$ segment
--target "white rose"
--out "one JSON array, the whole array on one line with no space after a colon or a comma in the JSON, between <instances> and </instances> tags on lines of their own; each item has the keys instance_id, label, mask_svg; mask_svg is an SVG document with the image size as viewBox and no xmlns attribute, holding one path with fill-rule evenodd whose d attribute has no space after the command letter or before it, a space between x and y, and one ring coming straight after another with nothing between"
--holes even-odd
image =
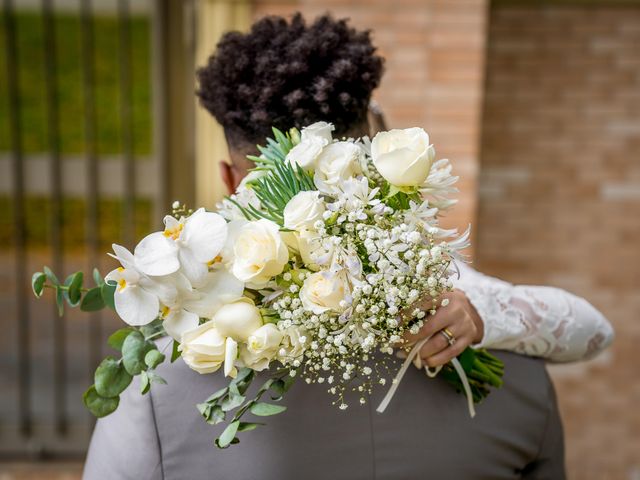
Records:
<instances>
[{"instance_id":1,"label":"white rose","mask_svg":"<svg viewBox=\"0 0 640 480\"><path fill-rule=\"evenodd\" d=\"M358 145L350 142L335 142L325 147L319 156L316 161L315 175L316 183L319 181L332 185L336 185L342 181L355 176L361 172L361 163L364 151Z\"/></svg>"},{"instance_id":2,"label":"white rose","mask_svg":"<svg viewBox=\"0 0 640 480\"><path fill-rule=\"evenodd\" d=\"M325 140L329 144L332 140L332 133L330 133L336 129L332 124L323 121L319 121L308 126L302 129L301 136L301 140L303 141L313 137L318 137Z\"/></svg>"},{"instance_id":3,"label":"white rose","mask_svg":"<svg viewBox=\"0 0 640 480\"><path fill-rule=\"evenodd\" d=\"M291 198L283 210L284 220L284 225L287 229L299 231L307 229L312 229L315 222L322 219L322 215L325 210L325 206L324 202L320 197L318 191L301 191Z\"/></svg>"},{"instance_id":4,"label":"white rose","mask_svg":"<svg viewBox=\"0 0 640 480\"><path fill-rule=\"evenodd\" d=\"M312 137L302 140L288 152L286 159L292 166L298 165L306 170L314 170L316 160L328 142L326 139L318 136L312 136Z\"/></svg>"},{"instance_id":5,"label":"white rose","mask_svg":"<svg viewBox=\"0 0 640 480\"><path fill-rule=\"evenodd\" d=\"M232 272L239 280L249 283L256 287L264 286L270 281L272 277L281 273L289 257L289 251L279 232L279 226L273 222L265 219L261 219L256 221L246 222L232 228L233 235L232 242L233 257Z\"/></svg>"},{"instance_id":6,"label":"white rose","mask_svg":"<svg viewBox=\"0 0 640 480\"><path fill-rule=\"evenodd\" d=\"M371 144L371 154L374 166L382 176L394 186L403 187L419 186L427 179L435 154L433 147L429 142L429 135L422 128L409 128L402 130L393 130L378 133L374 138Z\"/></svg>"},{"instance_id":7,"label":"white rose","mask_svg":"<svg viewBox=\"0 0 640 480\"><path fill-rule=\"evenodd\" d=\"M330 310L340 312L345 309L340 306L340 302L345 299L350 292L344 274L327 271L321 271L310 275L306 278L299 294L303 307L308 310L316 314L320 314Z\"/></svg>"},{"instance_id":8,"label":"white rose","mask_svg":"<svg viewBox=\"0 0 640 480\"><path fill-rule=\"evenodd\" d=\"M199 326L182 334L180 347L181 355L186 364L192 369L202 374L212 373L218 370L225 361L227 346L227 339L215 328L214 323L210 321Z\"/></svg>"},{"instance_id":9,"label":"white rose","mask_svg":"<svg viewBox=\"0 0 640 480\"><path fill-rule=\"evenodd\" d=\"M245 347L241 348L240 357L245 366L252 368L253 370L260 371L266 369L271 361L275 358L283 338L283 335L274 324L268 323L259 328L249 336Z\"/></svg>"},{"instance_id":10,"label":"white rose","mask_svg":"<svg viewBox=\"0 0 640 480\"><path fill-rule=\"evenodd\" d=\"M250 335L263 325L262 318L259 309L248 300L238 300L238 301L222 306L215 314L212 319L215 327L223 337L232 337L236 342L246 342Z\"/></svg>"},{"instance_id":11,"label":"white rose","mask_svg":"<svg viewBox=\"0 0 640 480\"><path fill-rule=\"evenodd\" d=\"M299 359L303 354L309 341L307 341L308 335L308 331L296 326L288 327L284 332L284 336L282 342L282 346L278 353L279 360L284 364L289 363L296 359Z\"/></svg>"}]
</instances>

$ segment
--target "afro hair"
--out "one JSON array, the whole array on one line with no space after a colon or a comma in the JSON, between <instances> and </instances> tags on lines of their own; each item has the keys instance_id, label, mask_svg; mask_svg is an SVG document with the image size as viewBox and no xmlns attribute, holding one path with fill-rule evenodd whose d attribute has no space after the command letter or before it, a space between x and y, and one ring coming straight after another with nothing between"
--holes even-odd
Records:
<instances>
[{"instance_id":1,"label":"afro hair","mask_svg":"<svg viewBox=\"0 0 640 480\"><path fill-rule=\"evenodd\" d=\"M320 17L308 26L300 13L296 13L289 22L284 17L268 16L254 23L249 33L229 32L222 37L214 54L208 58L207 65L197 70L198 87L196 92L202 106L216 118L233 142L258 143L271 134L271 126L286 130L294 126L299 128L321 120L333 122L338 136L344 134L365 119L372 92L379 84L383 69L383 61L372 44L369 31L358 31L347 24L347 20L335 20L329 14Z\"/></svg>"}]
</instances>

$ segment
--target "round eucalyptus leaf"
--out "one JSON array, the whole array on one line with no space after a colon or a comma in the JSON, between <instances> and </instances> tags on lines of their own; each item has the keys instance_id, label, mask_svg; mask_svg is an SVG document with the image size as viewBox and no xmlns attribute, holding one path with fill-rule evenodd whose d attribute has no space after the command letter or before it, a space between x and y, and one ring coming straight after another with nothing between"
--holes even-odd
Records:
<instances>
[{"instance_id":1,"label":"round eucalyptus leaf","mask_svg":"<svg viewBox=\"0 0 640 480\"><path fill-rule=\"evenodd\" d=\"M67 294L67 300L72 307L77 306L80 302L82 294L81 290L83 282L83 272L76 272L76 273L69 275L66 280L64 285L68 287Z\"/></svg>"},{"instance_id":2,"label":"round eucalyptus leaf","mask_svg":"<svg viewBox=\"0 0 640 480\"><path fill-rule=\"evenodd\" d=\"M152 369L154 368L165 360L165 355L160 352L156 349L152 349L147 352L145 356L145 363L148 367Z\"/></svg>"},{"instance_id":3,"label":"round eucalyptus leaf","mask_svg":"<svg viewBox=\"0 0 640 480\"><path fill-rule=\"evenodd\" d=\"M104 308L105 304L103 300L100 287L94 287L87 292L82 299L80 306L80 309L87 312L98 311Z\"/></svg>"},{"instance_id":4,"label":"round eucalyptus leaf","mask_svg":"<svg viewBox=\"0 0 640 480\"><path fill-rule=\"evenodd\" d=\"M101 397L97 392L94 386L92 386L83 394L83 402L90 412L95 416L99 418L104 417L114 412L117 408L119 404L119 397L109 398Z\"/></svg>"},{"instance_id":5,"label":"round eucalyptus leaf","mask_svg":"<svg viewBox=\"0 0 640 480\"><path fill-rule=\"evenodd\" d=\"M96 392L102 397L111 398L116 397L125 390L132 380L132 376L128 373L119 361L112 357L106 357L96 369L94 377Z\"/></svg>"},{"instance_id":6,"label":"round eucalyptus leaf","mask_svg":"<svg viewBox=\"0 0 640 480\"><path fill-rule=\"evenodd\" d=\"M40 297L42 295L47 277L43 272L35 272L32 277L32 288L34 293L36 297Z\"/></svg>"},{"instance_id":7,"label":"round eucalyptus leaf","mask_svg":"<svg viewBox=\"0 0 640 480\"><path fill-rule=\"evenodd\" d=\"M154 344L146 342L142 334L137 331L133 331L125 339L122 345L122 356L124 367L129 374L134 375L138 375L141 371L146 370L147 367L144 361L146 353L150 348L154 348Z\"/></svg>"}]
</instances>

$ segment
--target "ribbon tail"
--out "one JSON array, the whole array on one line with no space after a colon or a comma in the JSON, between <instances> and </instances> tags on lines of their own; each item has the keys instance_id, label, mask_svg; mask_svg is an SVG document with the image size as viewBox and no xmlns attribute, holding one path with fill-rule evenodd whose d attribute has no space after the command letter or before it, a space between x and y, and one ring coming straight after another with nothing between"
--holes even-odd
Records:
<instances>
[{"instance_id":1,"label":"ribbon tail","mask_svg":"<svg viewBox=\"0 0 640 480\"><path fill-rule=\"evenodd\" d=\"M431 338L427 337L416 343L406 358L398 372L392 381L392 385L376 410L379 413L383 413L386 409L391 401L399 385L407 370L418 354L423 345ZM451 362L459 377L462 383L467 400L468 411L472 419L476 414L471 389L465 372L457 358L453 358ZM442 367L438 367L432 370L425 366L424 369L426 374L432 378L438 374Z\"/></svg>"},{"instance_id":2,"label":"ribbon tail","mask_svg":"<svg viewBox=\"0 0 640 480\"><path fill-rule=\"evenodd\" d=\"M451 362L459 377L463 385L467 401L469 413L471 418L475 417L476 414L474 406L473 398L470 386L465 372L457 358L452 358Z\"/></svg>"},{"instance_id":3,"label":"ribbon tail","mask_svg":"<svg viewBox=\"0 0 640 480\"><path fill-rule=\"evenodd\" d=\"M386 409L393 397L399 385L399 384L407 370L422 347L430 337L427 337L414 345L392 382L392 385L376 410L379 413L383 413Z\"/></svg>"}]
</instances>

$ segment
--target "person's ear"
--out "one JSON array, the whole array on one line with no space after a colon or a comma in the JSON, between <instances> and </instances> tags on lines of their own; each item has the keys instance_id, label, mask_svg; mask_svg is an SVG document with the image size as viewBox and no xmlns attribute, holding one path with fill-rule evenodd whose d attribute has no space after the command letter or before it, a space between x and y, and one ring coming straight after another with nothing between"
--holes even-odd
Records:
<instances>
[{"instance_id":1,"label":"person's ear","mask_svg":"<svg viewBox=\"0 0 640 480\"><path fill-rule=\"evenodd\" d=\"M224 161L220 161L219 164L220 168L221 176L225 185L227 189L230 194L234 193L242 180L244 176L242 172L238 169L236 165L228 163Z\"/></svg>"}]
</instances>

